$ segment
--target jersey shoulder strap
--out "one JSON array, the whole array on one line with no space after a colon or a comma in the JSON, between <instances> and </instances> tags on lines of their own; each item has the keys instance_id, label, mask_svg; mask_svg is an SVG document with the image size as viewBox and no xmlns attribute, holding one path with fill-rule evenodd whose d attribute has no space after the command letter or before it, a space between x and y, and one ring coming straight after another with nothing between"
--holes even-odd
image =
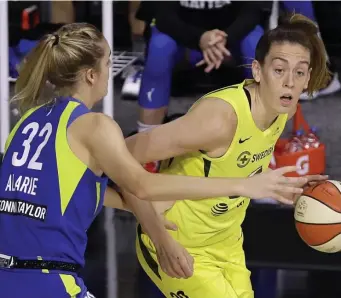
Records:
<instances>
[{"instance_id":1,"label":"jersey shoulder strap","mask_svg":"<svg viewBox=\"0 0 341 298\"><path fill-rule=\"evenodd\" d=\"M245 109L250 109L251 104L250 100L245 93L244 86L248 81L244 81L238 84L232 85L215 90L204 95L195 102L191 108L193 108L200 102L207 99L218 98L228 103L232 106L236 113L239 120L240 114L245 114Z\"/></svg>"}]
</instances>

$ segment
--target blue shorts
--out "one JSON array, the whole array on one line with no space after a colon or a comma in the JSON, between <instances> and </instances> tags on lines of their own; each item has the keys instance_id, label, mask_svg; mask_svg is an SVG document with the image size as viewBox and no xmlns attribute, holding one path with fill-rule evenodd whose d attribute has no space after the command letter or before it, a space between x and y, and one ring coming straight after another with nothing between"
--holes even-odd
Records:
<instances>
[{"instance_id":1,"label":"blue shorts","mask_svg":"<svg viewBox=\"0 0 341 298\"><path fill-rule=\"evenodd\" d=\"M69 274L49 273L43 273L42 271L30 270L26 270L0 269L0 297L5 298L24 298L22 297L47 298L96 298L88 292L81 278Z\"/></svg>"}]
</instances>

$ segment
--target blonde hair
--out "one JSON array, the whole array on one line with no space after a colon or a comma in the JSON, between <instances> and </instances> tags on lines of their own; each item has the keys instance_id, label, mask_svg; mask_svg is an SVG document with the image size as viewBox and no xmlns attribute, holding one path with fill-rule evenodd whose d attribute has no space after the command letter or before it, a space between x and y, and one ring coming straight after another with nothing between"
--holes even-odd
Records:
<instances>
[{"instance_id":1,"label":"blonde hair","mask_svg":"<svg viewBox=\"0 0 341 298\"><path fill-rule=\"evenodd\" d=\"M72 89L77 81L82 70L93 68L98 69L100 60L104 54L104 50L101 44L104 39L103 35L97 28L92 25L84 23L72 23L64 26L54 33L44 36L33 50L28 54L19 70L19 75L15 87L15 94L11 101L17 101L20 112L23 113L33 107L49 102L51 98L42 96L44 90L48 82L53 85L54 91L57 95L62 95L66 96L71 95Z\"/></svg>"},{"instance_id":2,"label":"blonde hair","mask_svg":"<svg viewBox=\"0 0 341 298\"><path fill-rule=\"evenodd\" d=\"M327 53L323 42L318 35L318 27L312 20L300 14L293 14L284 19L276 28L265 33L261 38L256 47L256 60L263 64L272 44L285 42L296 43L301 45L309 50L311 59L310 64L311 69L312 69L307 91L310 95L315 91L319 90L326 86L330 78L330 71L328 70L327 59Z\"/></svg>"}]
</instances>

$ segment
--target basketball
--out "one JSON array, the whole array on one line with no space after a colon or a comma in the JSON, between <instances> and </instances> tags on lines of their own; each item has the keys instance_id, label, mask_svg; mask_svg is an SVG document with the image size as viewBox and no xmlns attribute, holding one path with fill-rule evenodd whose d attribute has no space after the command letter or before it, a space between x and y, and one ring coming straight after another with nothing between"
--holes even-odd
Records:
<instances>
[{"instance_id":1,"label":"basketball","mask_svg":"<svg viewBox=\"0 0 341 298\"><path fill-rule=\"evenodd\" d=\"M296 228L299 235L304 242L312 248L318 251L328 253L335 253L341 251L341 185L340 181L330 180L325 181L309 187L304 191L301 197L297 200L294 215Z\"/></svg>"}]
</instances>

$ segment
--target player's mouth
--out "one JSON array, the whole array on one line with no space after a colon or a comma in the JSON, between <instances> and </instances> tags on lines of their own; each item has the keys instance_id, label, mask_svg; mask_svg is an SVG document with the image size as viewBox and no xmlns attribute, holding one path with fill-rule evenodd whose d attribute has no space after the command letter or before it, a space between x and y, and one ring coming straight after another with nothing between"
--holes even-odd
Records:
<instances>
[{"instance_id":1,"label":"player's mouth","mask_svg":"<svg viewBox=\"0 0 341 298\"><path fill-rule=\"evenodd\" d=\"M293 98L291 94L284 94L280 97L281 105L286 107L291 105L292 100Z\"/></svg>"}]
</instances>

